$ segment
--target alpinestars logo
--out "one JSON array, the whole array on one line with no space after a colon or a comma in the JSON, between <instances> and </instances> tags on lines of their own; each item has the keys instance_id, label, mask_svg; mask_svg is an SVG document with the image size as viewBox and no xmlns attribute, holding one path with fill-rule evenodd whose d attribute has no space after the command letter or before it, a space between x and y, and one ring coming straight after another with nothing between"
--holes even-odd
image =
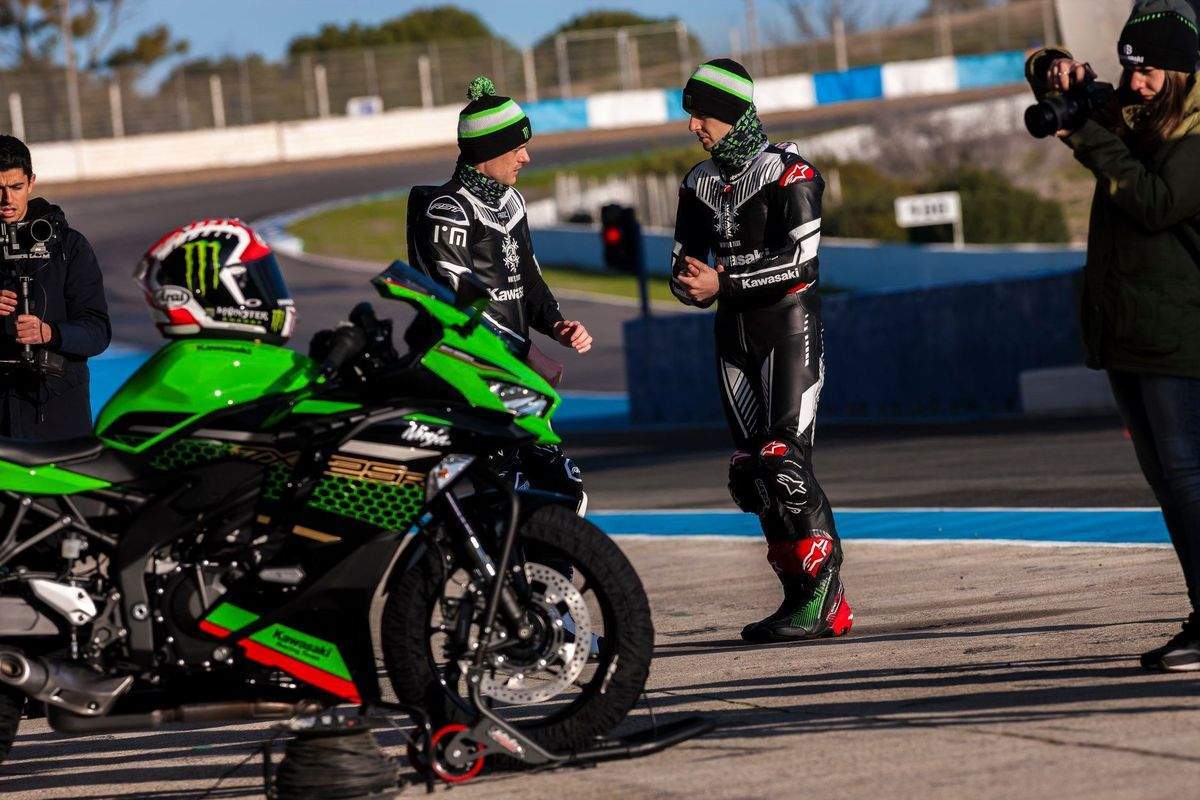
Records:
<instances>
[{"instance_id":1,"label":"alpinestars logo","mask_svg":"<svg viewBox=\"0 0 1200 800\"><path fill-rule=\"evenodd\" d=\"M507 233L502 240L501 248L504 264L511 274L516 274L519 268L520 258L518 245L515 239Z\"/></svg>"},{"instance_id":2,"label":"alpinestars logo","mask_svg":"<svg viewBox=\"0 0 1200 800\"><path fill-rule=\"evenodd\" d=\"M815 176L815 171L811 166L805 163L795 164L785 171L779 180L780 187L786 187L793 183L802 181L807 182L812 181Z\"/></svg>"},{"instance_id":3,"label":"alpinestars logo","mask_svg":"<svg viewBox=\"0 0 1200 800\"><path fill-rule=\"evenodd\" d=\"M410 420L406 429L401 435L404 440L416 442L423 447L431 446L448 447L451 443L450 436L445 428L434 428L425 424Z\"/></svg>"},{"instance_id":4,"label":"alpinestars logo","mask_svg":"<svg viewBox=\"0 0 1200 800\"><path fill-rule=\"evenodd\" d=\"M807 540L807 548L804 552L801 564L803 571L815 578L821 567L829 557L831 550L831 539L814 537Z\"/></svg>"},{"instance_id":5,"label":"alpinestars logo","mask_svg":"<svg viewBox=\"0 0 1200 800\"><path fill-rule=\"evenodd\" d=\"M209 288L216 289L219 284L220 258L220 243L208 239L183 243L185 266L185 282L188 290L203 296Z\"/></svg>"},{"instance_id":6,"label":"alpinestars logo","mask_svg":"<svg viewBox=\"0 0 1200 800\"><path fill-rule=\"evenodd\" d=\"M771 457L781 457L787 454L788 450L788 445L784 442L776 440L767 443L761 448L760 457L764 458Z\"/></svg>"},{"instance_id":7,"label":"alpinestars logo","mask_svg":"<svg viewBox=\"0 0 1200 800\"><path fill-rule=\"evenodd\" d=\"M801 479L791 475L785 474L780 474L776 476L777 483L787 492L790 497L798 495L803 496L807 491L805 482Z\"/></svg>"}]
</instances>

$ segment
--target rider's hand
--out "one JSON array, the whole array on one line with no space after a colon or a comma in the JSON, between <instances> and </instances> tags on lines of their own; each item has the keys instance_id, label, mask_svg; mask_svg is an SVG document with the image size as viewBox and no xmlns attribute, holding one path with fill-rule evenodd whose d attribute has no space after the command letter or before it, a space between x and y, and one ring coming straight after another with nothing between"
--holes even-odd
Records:
<instances>
[{"instance_id":1,"label":"rider's hand","mask_svg":"<svg viewBox=\"0 0 1200 800\"><path fill-rule=\"evenodd\" d=\"M720 292L719 274L725 270L720 265L715 269L703 262L689 256L685 260L685 264L676 277L677 282L682 285L690 298L697 303L706 303Z\"/></svg>"},{"instance_id":2,"label":"rider's hand","mask_svg":"<svg viewBox=\"0 0 1200 800\"><path fill-rule=\"evenodd\" d=\"M7 316L11 314L16 310L18 299L16 293L10 290L0 290L0 316Z\"/></svg>"},{"instance_id":3,"label":"rider's hand","mask_svg":"<svg viewBox=\"0 0 1200 800\"><path fill-rule=\"evenodd\" d=\"M591 348L593 339L581 321L563 320L554 324L554 335L557 341L564 346L573 348L580 354L588 352Z\"/></svg>"},{"instance_id":4,"label":"rider's hand","mask_svg":"<svg viewBox=\"0 0 1200 800\"><path fill-rule=\"evenodd\" d=\"M16 340L22 344L37 345L49 343L52 337L52 331L50 326L34 315L19 315L16 321Z\"/></svg>"}]
</instances>

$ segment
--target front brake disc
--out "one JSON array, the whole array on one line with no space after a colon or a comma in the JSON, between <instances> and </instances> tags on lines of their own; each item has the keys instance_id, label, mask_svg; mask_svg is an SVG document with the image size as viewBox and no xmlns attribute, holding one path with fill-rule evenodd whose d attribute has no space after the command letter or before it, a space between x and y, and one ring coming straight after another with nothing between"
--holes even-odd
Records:
<instances>
[{"instance_id":1,"label":"front brake disc","mask_svg":"<svg viewBox=\"0 0 1200 800\"><path fill-rule=\"evenodd\" d=\"M584 670L588 661L593 629L590 612L579 589L563 574L545 565L527 562L525 566L527 580L533 589L531 603L543 616L547 624L547 635L535 658L528 663L503 662L494 666L480 681L482 694L504 703L515 705L540 703L553 698L568 689Z\"/></svg>"}]
</instances>

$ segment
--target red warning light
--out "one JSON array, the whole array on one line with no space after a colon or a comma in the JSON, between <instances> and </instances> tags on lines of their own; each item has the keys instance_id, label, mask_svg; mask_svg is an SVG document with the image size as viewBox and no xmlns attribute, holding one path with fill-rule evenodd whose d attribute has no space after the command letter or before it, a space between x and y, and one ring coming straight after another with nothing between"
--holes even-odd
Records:
<instances>
[{"instance_id":1,"label":"red warning light","mask_svg":"<svg viewBox=\"0 0 1200 800\"><path fill-rule=\"evenodd\" d=\"M603 234L604 242L609 245L616 245L620 243L622 238L622 234L620 228L616 226L605 227Z\"/></svg>"}]
</instances>

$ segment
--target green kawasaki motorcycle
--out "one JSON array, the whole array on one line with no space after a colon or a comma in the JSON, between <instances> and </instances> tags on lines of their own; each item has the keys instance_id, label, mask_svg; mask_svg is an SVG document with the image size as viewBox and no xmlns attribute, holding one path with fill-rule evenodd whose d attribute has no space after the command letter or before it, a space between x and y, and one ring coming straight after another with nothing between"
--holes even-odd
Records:
<instances>
[{"instance_id":1,"label":"green kawasaki motorcycle","mask_svg":"<svg viewBox=\"0 0 1200 800\"><path fill-rule=\"evenodd\" d=\"M372 280L380 295L415 308L402 356L393 347L391 328L362 303L342 326L317 336L314 359L275 345L207 336L175 339L153 355L102 409L93 438L52 443L0 440L0 758L7 754L27 703L42 702L54 730L77 735L151 728L174 722L198 724L291 718L346 704L410 712L424 732L410 751L418 765L451 782L471 778L490 754L542 765L651 753L699 730L661 730L655 741L604 740L636 703L647 677L654 637L648 603L638 576L617 546L559 495L515 489L490 466L489 453L526 444L559 442L550 420L560 401L554 390L480 323L487 290L466 277L455 296L400 261ZM158 299L171 311L161 324L188 327L186 296L210 279L188 252L188 290ZM384 693L376 651L395 697Z\"/></svg>"}]
</instances>

